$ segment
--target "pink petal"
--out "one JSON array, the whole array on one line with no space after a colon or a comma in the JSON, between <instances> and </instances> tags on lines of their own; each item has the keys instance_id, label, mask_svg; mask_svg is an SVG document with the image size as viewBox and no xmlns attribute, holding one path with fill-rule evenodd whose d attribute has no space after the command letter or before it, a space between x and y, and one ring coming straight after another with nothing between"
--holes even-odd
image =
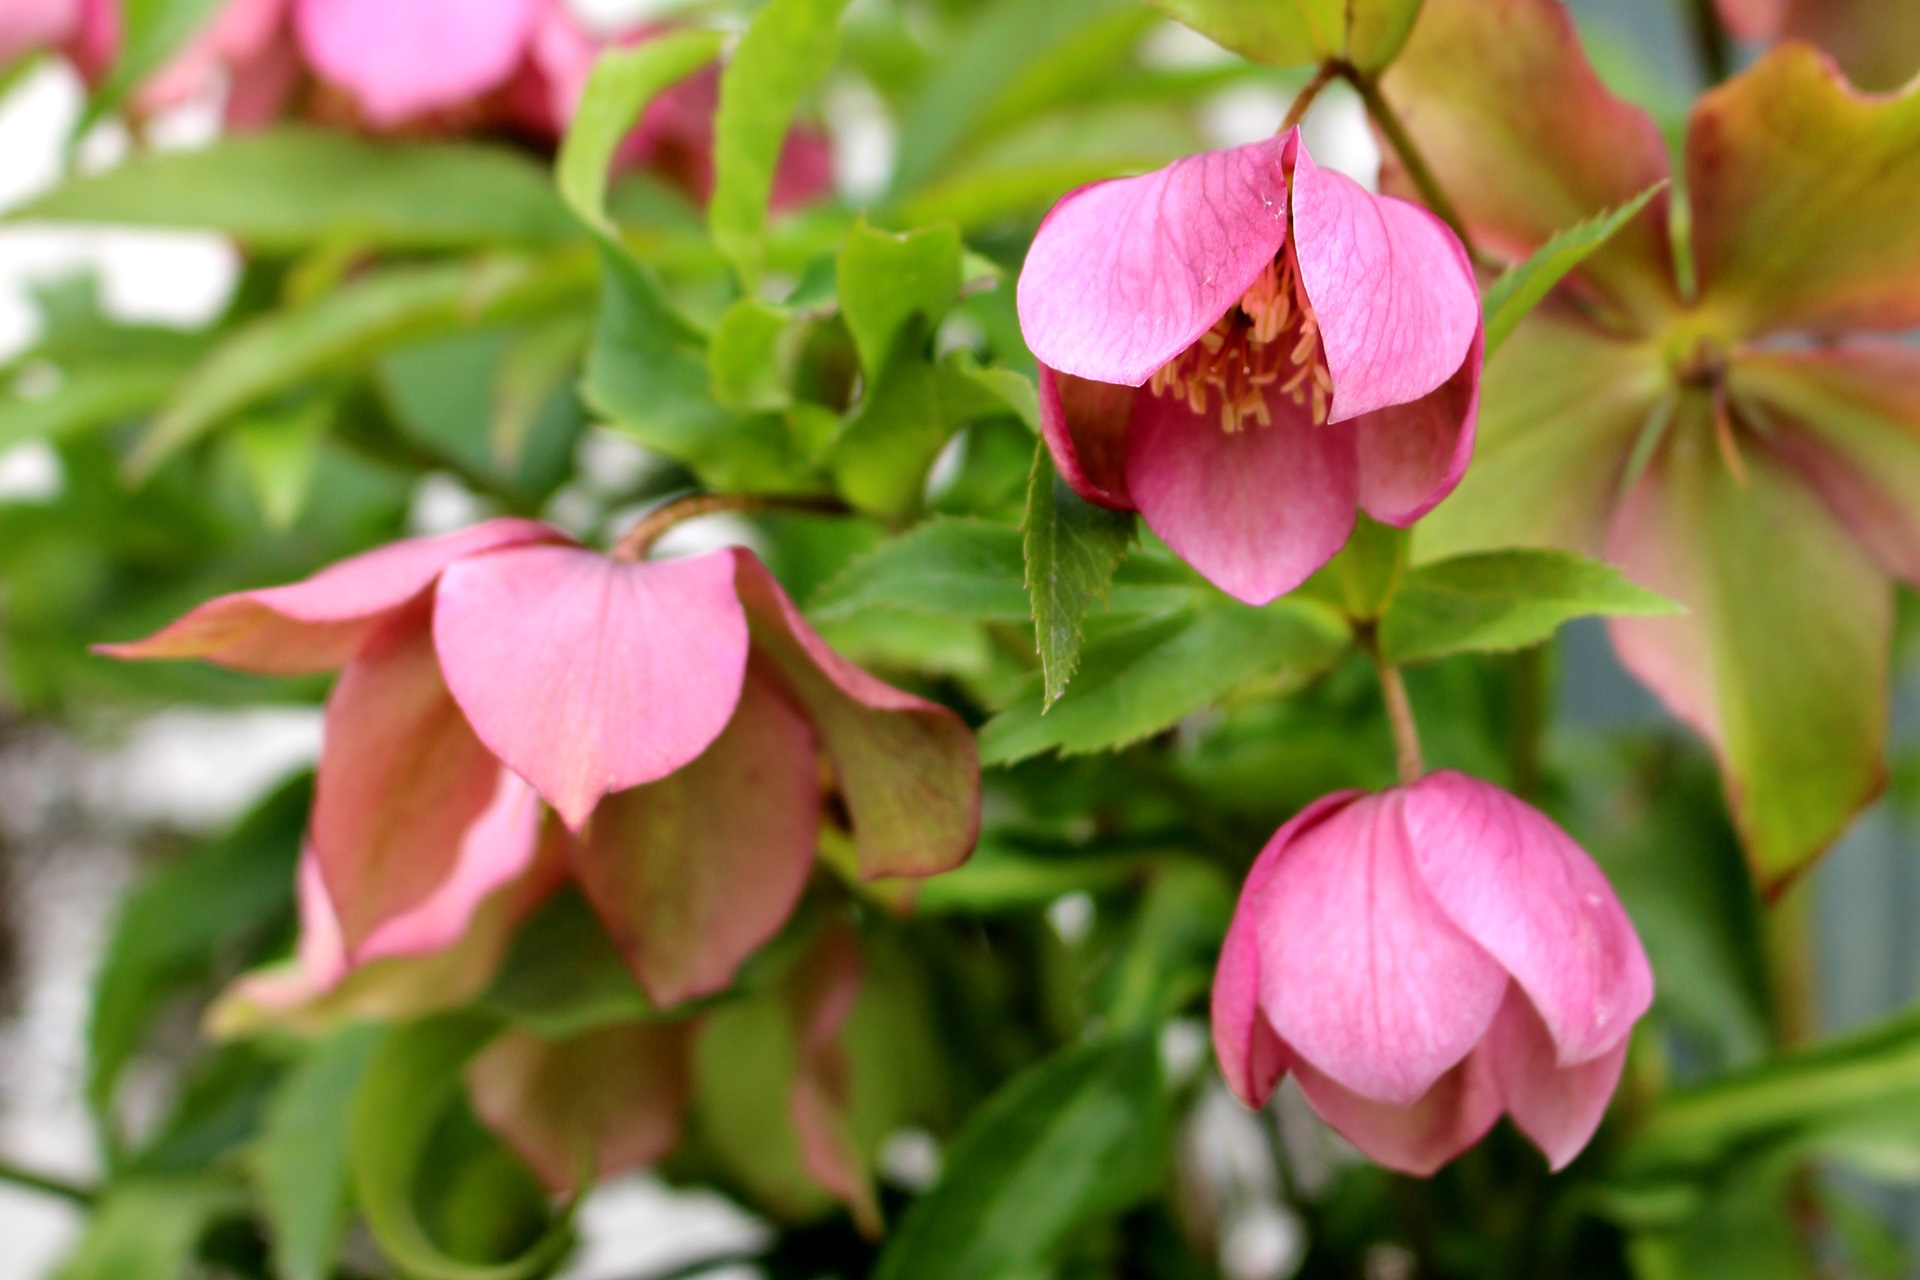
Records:
<instances>
[{"instance_id":1,"label":"pink petal","mask_svg":"<svg viewBox=\"0 0 1920 1280\"><path fill-rule=\"evenodd\" d=\"M690 1022L630 1023L599 1027L562 1040L548 1040L516 1027L505 1032L468 1065L464 1076L473 1111L531 1166L551 1192L564 1193L575 1190L584 1174L598 1181L661 1160L677 1146L689 1093Z\"/></svg>"},{"instance_id":2,"label":"pink petal","mask_svg":"<svg viewBox=\"0 0 1920 1280\"><path fill-rule=\"evenodd\" d=\"M1111 383L1096 382L1059 373L1042 363L1037 376L1041 431L1060 476L1085 500L1115 509L1130 510L1134 506L1126 487L1126 445L1136 396L1133 388Z\"/></svg>"},{"instance_id":3,"label":"pink petal","mask_svg":"<svg viewBox=\"0 0 1920 1280\"><path fill-rule=\"evenodd\" d=\"M0 9L0 66L4 66L29 53L61 44L79 27L81 13L80 0L8 0Z\"/></svg>"},{"instance_id":4,"label":"pink petal","mask_svg":"<svg viewBox=\"0 0 1920 1280\"><path fill-rule=\"evenodd\" d=\"M1588 1143L1603 1117L1621 1075L1631 1040L1623 1036L1616 1045L1595 1057L1571 1066L1562 1066L1557 1059L1554 1041L1536 1010L1517 985L1511 988L1487 1040L1486 1050L1506 1108L1518 1127L1543 1151L1555 1172L1565 1167Z\"/></svg>"},{"instance_id":5,"label":"pink petal","mask_svg":"<svg viewBox=\"0 0 1920 1280\"><path fill-rule=\"evenodd\" d=\"M373 124L392 127L428 111L457 106L502 85L518 66L539 15L539 0L298 0L296 27L309 61L320 75L352 92Z\"/></svg>"},{"instance_id":6,"label":"pink petal","mask_svg":"<svg viewBox=\"0 0 1920 1280\"><path fill-rule=\"evenodd\" d=\"M1481 1041L1500 1004L1508 979L1505 970L1447 917L1421 878L1408 838L1401 791L1360 798L1300 836L1276 864L1252 909L1257 918L1261 1005L1274 1030L1292 1051L1295 1069L1308 1064L1344 1087L1374 1101L1402 1107L1416 1102Z\"/></svg>"},{"instance_id":7,"label":"pink petal","mask_svg":"<svg viewBox=\"0 0 1920 1280\"><path fill-rule=\"evenodd\" d=\"M443 576L434 619L435 640L449 687L483 742L537 790L577 832L601 796L661 779L700 755L733 716L747 657L747 626L733 587L732 562L725 552L683 560L630 564L574 547L526 547L460 562Z\"/></svg>"},{"instance_id":8,"label":"pink petal","mask_svg":"<svg viewBox=\"0 0 1920 1280\"><path fill-rule=\"evenodd\" d=\"M786 212L828 198L835 191L834 148L831 136L821 129L805 125L795 125L786 138L777 164L770 196L770 209L776 213Z\"/></svg>"},{"instance_id":9,"label":"pink petal","mask_svg":"<svg viewBox=\"0 0 1920 1280\"><path fill-rule=\"evenodd\" d=\"M282 33L260 54L230 68L231 81L224 111L224 121L228 132L242 132L266 128L283 115L299 87L304 71L296 45L289 30Z\"/></svg>"},{"instance_id":10,"label":"pink petal","mask_svg":"<svg viewBox=\"0 0 1920 1280\"><path fill-rule=\"evenodd\" d=\"M1397 1105L1376 1101L1346 1088L1302 1061L1294 1067L1302 1092L1319 1116L1378 1164L1413 1176L1428 1176L1480 1140L1500 1117L1502 1095L1481 1049L1447 1071L1413 1102Z\"/></svg>"},{"instance_id":11,"label":"pink petal","mask_svg":"<svg viewBox=\"0 0 1920 1280\"><path fill-rule=\"evenodd\" d=\"M1318 168L1302 143L1294 153L1292 200L1295 252L1304 289L1315 310L1334 387L1330 421L1337 423L1377 410L1418 401L1453 378L1472 352L1481 321L1479 294L1465 250L1444 223L1423 207L1390 197L1375 196L1344 175Z\"/></svg>"},{"instance_id":12,"label":"pink petal","mask_svg":"<svg viewBox=\"0 0 1920 1280\"><path fill-rule=\"evenodd\" d=\"M1391 407L1362 416L1356 423L1360 504L1376 521L1407 528L1449 495L1465 476L1474 448L1484 334L1477 329L1468 357L1451 379L1437 390L1408 405Z\"/></svg>"},{"instance_id":13,"label":"pink petal","mask_svg":"<svg viewBox=\"0 0 1920 1280\"><path fill-rule=\"evenodd\" d=\"M1791 0L1715 0L1721 20L1735 38L1744 41L1759 41L1773 38L1778 33Z\"/></svg>"},{"instance_id":14,"label":"pink petal","mask_svg":"<svg viewBox=\"0 0 1920 1280\"><path fill-rule=\"evenodd\" d=\"M862 876L923 876L954 868L972 852L979 830L979 768L976 744L964 722L949 710L893 688L847 662L815 634L770 573L751 552L736 549L737 585L750 622L755 651L806 711L832 765L849 813Z\"/></svg>"},{"instance_id":15,"label":"pink petal","mask_svg":"<svg viewBox=\"0 0 1920 1280\"><path fill-rule=\"evenodd\" d=\"M129 659L202 658L230 667L268 674L309 674L333 669L349 661L387 616L427 590L447 566L462 558L505 547L565 538L553 528L533 521L501 519L443 535L398 542L338 563L297 584L230 594L208 602L152 636L133 643L99 646L98 652Z\"/></svg>"},{"instance_id":16,"label":"pink petal","mask_svg":"<svg viewBox=\"0 0 1920 1280\"><path fill-rule=\"evenodd\" d=\"M863 1234L876 1239L883 1228L870 1174L850 1128L851 1067L839 1036L854 1008L863 973L856 935L845 925L832 926L815 945L792 979L795 1001L794 1015L799 1031L798 1065L790 1097L790 1111L799 1141L802 1162L809 1175L849 1209Z\"/></svg>"},{"instance_id":17,"label":"pink petal","mask_svg":"<svg viewBox=\"0 0 1920 1280\"><path fill-rule=\"evenodd\" d=\"M1283 158L1291 135L1185 158L1149 174L1090 185L1065 196L1046 217L1031 246L1018 282L1017 305L1025 339L1039 362L1058 371L1097 381L1137 386L1199 338L1238 301L1287 239Z\"/></svg>"},{"instance_id":18,"label":"pink petal","mask_svg":"<svg viewBox=\"0 0 1920 1280\"><path fill-rule=\"evenodd\" d=\"M440 677L424 602L391 621L344 672L328 701L324 744L311 823L311 841L338 915L347 951L356 958L382 924L427 906L456 874L466 850L468 830L488 811L501 791L499 764L474 735ZM499 850L489 838L474 847L473 857L490 860Z\"/></svg>"},{"instance_id":19,"label":"pink petal","mask_svg":"<svg viewBox=\"0 0 1920 1280\"><path fill-rule=\"evenodd\" d=\"M1415 862L1434 897L1453 922L1503 965L1545 1018L1563 1066L1589 1061L1617 1047L1650 1005L1653 994L1653 976L1634 927L1605 878L1586 853L1545 816L1499 788L1450 770L1429 775L1404 790L1404 818Z\"/></svg>"},{"instance_id":20,"label":"pink petal","mask_svg":"<svg viewBox=\"0 0 1920 1280\"><path fill-rule=\"evenodd\" d=\"M820 821L819 781L810 729L804 718L757 671L748 672L732 721L700 757L659 781L611 795L601 802L572 853L576 877L654 1002L664 1007L729 986L740 963L781 928L797 903L813 863Z\"/></svg>"},{"instance_id":21,"label":"pink petal","mask_svg":"<svg viewBox=\"0 0 1920 1280\"><path fill-rule=\"evenodd\" d=\"M1256 1109L1263 1107L1287 1068L1285 1049L1259 1009L1260 959L1258 944L1259 922L1256 906L1276 864L1293 840L1362 793L1345 790L1317 800L1290 819L1265 846L1247 876L1220 957L1212 989L1211 1022L1216 1055L1228 1084L1246 1106Z\"/></svg>"},{"instance_id":22,"label":"pink petal","mask_svg":"<svg viewBox=\"0 0 1920 1280\"><path fill-rule=\"evenodd\" d=\"M1250 425L1230 435L1213 415L1192 413L1184 400L1137 391L1125 473L1129 491L1149 526L1179 555L1216 586L1248 604L1262 605L1297 587L1335 555L1350 537L1355 518L1358 490L1355 432L1350 428L1314 424L1310 411L1275 391L1268 398L1271 426Z\"/></svg>"}]
</instances>

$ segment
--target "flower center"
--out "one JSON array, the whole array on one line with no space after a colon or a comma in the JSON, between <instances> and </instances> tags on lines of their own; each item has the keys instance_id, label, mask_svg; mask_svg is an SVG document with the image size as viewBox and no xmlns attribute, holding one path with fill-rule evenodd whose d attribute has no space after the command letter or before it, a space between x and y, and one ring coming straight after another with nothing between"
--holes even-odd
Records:
<instances>
[{"instance_id":1,"label":"flower center","mask_svg":"<svg viewBox=\"0 0 1920 1280\"><path fill-rule=\"evenodd\" d=\"M1269 262L1239 301L1190 347L1153 374L1148 386L1155 395L1183 399L1195 415L1206 414L1217 396L1221 429L1228 434L1237 434L1251 420L1262 426L1272 425L1267 396L1274 387L1302 407L1310 403L1314 424L1326 423L1333 388L1315 315L1300 281L1290 245L1275 262Z\"/></svg>"}]
</instances>

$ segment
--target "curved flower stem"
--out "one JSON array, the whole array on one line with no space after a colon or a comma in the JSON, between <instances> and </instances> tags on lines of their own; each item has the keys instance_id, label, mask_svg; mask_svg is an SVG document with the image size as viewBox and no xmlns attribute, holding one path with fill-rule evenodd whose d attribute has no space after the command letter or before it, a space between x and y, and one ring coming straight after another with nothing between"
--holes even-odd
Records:
<instances>
[{"instance_id":1,"label":"curved flower stem","mask_svg":"<svg viewBox=\"0 0 1920 1280\"><path fill-rule=\"evenodd\" d=\"M609 553L613 559L628 562L643 561L655 542L673 527L689 519L722 512L745 513L772 511L825 515L851 515L851 508L838 498L819 496L737 493L733 494L699 494L666 503L638 521L616 543Z\"/></svg>"},{"instance_id":2,"label":"curved flower stem","mask_svg":"<svg viewBox=\"0 0 1920 1280\"><path fill-rule=\"evenodd\" d=\"M1388 718L1393 731L1398 778L1402 785L1410 785L1424 776L1425 771L1416 723L1404 682L1397 666L1375 659Z\"/></svg>"},{"instance_id":3,"label":"curved flower stem","mask_svg":"<svg viewBox=\"0 0 1920 1280\"><path fill-rule=\"evenodd\" d=\"M1339 64L1336 72L1350 84L1361 99L1369 115L1389 144L1428 207L1452 229L1472 259L1478 261L1479 256L1461 214L1446 193L1397 113L1381 92L1375 77L1349 65Z\"/></svg>"},{"instance_id":4,"label":"curved flower stem","mask_svg":"<svg viewBox=\"0 0 1920 1280\"><path fill-rule=\"evenodd\" d=\"M1284 133L1300 124L1302 120L1317 98L1327 85L1342 74L1338 65L1330 62L1321 65L1295 97L1286 116L1277 132Z\"/></svg>"},{"instance_id":5,"label":"curved flower stem","mask_svg":"<svg viewBox=\"0 0 1920 1280\"><path fill-rule=\"evenodd\" d=\"M98 1198L92 1189L61 1178L25 1169L0 1159L0 1183L37 1192L82 1206L90 1206Z\"/></svg>"}]
</instances>

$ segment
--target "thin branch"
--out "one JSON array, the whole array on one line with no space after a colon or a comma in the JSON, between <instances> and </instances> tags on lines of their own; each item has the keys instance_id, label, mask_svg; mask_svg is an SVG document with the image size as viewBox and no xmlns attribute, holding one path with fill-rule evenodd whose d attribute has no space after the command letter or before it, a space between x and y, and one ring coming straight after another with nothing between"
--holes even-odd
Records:
<instances>
[{"instance_id":1,"label":"thin branch","mask_svg":"<svg viewBox=\"0 0 1920 1280\"><path fill-rule=\"evenodd\" d=\"M51 1175L26 1169L4 1160L0 1160L0 1185L8 1185L37 1192L82 1206L91 1206L97 1198L97 1192L91 1188Z\"/></svg>"},{"instance_id":2,"label":"thin branch","mask_svg":"<svg viewBox=\"0 0 1920 1280\"><path fill-rule=\"evenodd\" d=\"M1335 79L1341 76L1340 68L1335 63L1326 63L1321 66L1296 96L1278 132L1282 134L1299 125L1321 92Z\"/></svg>"},{"instance_id":3,"label":"thin branch","mask_svg":"<svg viewBox=\"0 0 1920 1280\"><path fill-rule=\"evenodd\" d=\"M825 515L847 515L852 510L837 497L737 493L733 494L699 494L667 503L642 518L621 537L609 553L614 559L630 562L643 560L655 542L670 529L686 520L721 512L746 513L773 511Z\"/></svg>"},{"instance_id":4,"label":"thin branch","mask_svg":"<svg viewBox=\"0 0 1920 1280\"><path fill-rule=\"evenodd\" d=\"M1342 63L1337 70L1360 97L1369 115L1387 141L1427 206L1453 230L1470 256L1477 260L1478 254L1463 218L1441 184L1397 113L1382 93L1374 77Z\"/></svg>"}]
</instances>

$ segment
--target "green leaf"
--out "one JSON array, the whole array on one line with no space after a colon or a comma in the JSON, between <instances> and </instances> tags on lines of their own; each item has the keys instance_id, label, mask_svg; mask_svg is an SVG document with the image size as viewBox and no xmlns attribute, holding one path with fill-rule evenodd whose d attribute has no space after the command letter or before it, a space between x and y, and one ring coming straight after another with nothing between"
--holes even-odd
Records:
<instances>
[{"instance_id":1,"label":"green leaf","mask_svg":"<svg viewBox=\"0 0 1920 1280\"><path fill-rule=\"evenodd\" d=\"M841 311L869 378L876 376L889 360L896 339L913 315L924 316L930 333L957 300L961 284L962 244L958 227L949 223L896 235L871 228L863 217L849 230L838 259L837 284Z\"/></svg>"},{"instance_id":2,"label":"green leaf","mask_svg":"<svg viewBox=\"0 0 1920 1280\"><path fill-rule=\"evenodd\" d=\"M756 293L764 262L764 237L775 172L790 126L804 96L826 75L839 46L839 20L848 0L770 0L749 25L722 77L714 131L714 187L707 215L714 240L733 265L746 293Z\"/></svg>"},{"instance_id":3,"label":"green leaf","mask_svg":"<svg viewBox=\"0 0 1920 1280\"><path fill-rule=\"evenodd\" d=\"M281 1280L328 1280L348 1223L348 1135L342 1123L381 1034L373 1027L356 1027L342 1032L321 1045L289 1073L267 1111L263 1132L253 1149L250 1161L262 1208L271 1229L274 1256Z\"/></svg>"},{"instance_id":4,"label":"green leaf","mask_svg":"<svg viewBox=\"0 0 1920 1280\"><path fill-rule=\"evenodd\" d=\"M794 400L786 378L791 361L783 357L783 340L793 331L793 317L783 309L749 298L738 299L722 315L709 342L708 365L714 397L719 404L739 412L768 411L787 407Z\"/></svg>"},{"instance_id":5,"label":"green leaf","mask_svg":"<svg viewBox=\"0 0 1920 1280\"><path fill-rule=\"evenodd\" d=\"M1319 64L1336 60L1348 62L1361 71L1376 74L1391 62L1405 43L1421 10L1421 0L1150 0L1157 7L1221 45L1253 61L1282 66Z\"/></svg>"},{"instance_id":6,"label":"green leaf","mask_svg":"<svg viewBox=\"0 0 1920 1280\"><path fill-rule=\"evenodd\" d=\"M874 1272L874 1280L977 1280L1042 1274L1075 1228L1124 1209L1152 1193L1165 1175L1170 1122L1154 1036L1144 1034L1074 1047L1018 1076L973 1116L954 1142L938 1184L909 1210Z\"/></svg>"},{"instance_id":7,"label":"green leaf","mask_svg":"<svg viewBox=\"0 0 1920 1280\"><path fill-rule=\"evenodd\" d=\"M1490 360L1511 333L1560 282L1637 215L1668 183L1663 179L1621 205L1559 232L1521 263L1514 264L1486 289L1483 299L1485 322L1485 357Z\"/></svg>"},{"instance_id":8,"label":"green leaf","mask_svg":"<svg viewBox=\"0 0 1920 1280\"><path fill-rule=\"evenodd\" d=\"M1406 572L1410 546L1410 532L1377 522L1363 512L1358 515L1353 533L1341 551L1300 589L1306 594L1335 606L1351 619L1363 621L1377 620L1399 588Z\"/></svg>"},{"instance_id":9,"label":"green leaf","mask_svg":"<svg viewBox=\"0 0 1920 1280\"><path fill-rule=\"evenodd\" d=\"M122 0L117 12L119 49L106 80L95 93L78 132L82 134L154 73L159 71L193 36L211 20L221 0Z\"/></svg>"},{"instance_id":10,"label":"green leaf","mask_svg":"<svg viewBox=\"0 0 1920 1280\"><path fill-rule=\"evenodd\" d=\"M1044 678L1042 712L1060 699L1078 664L1084 619L1091 605L1106 596L1118 566L1136 531L1133 516L1086 503L1057 475L1051 456L1043 442L1036 450L1024 524L1025 575Z\"/></svg>"},{"instance_id":11,"label":"green leaf","mask_svg":"<svg viewBox=\"0 0 1920 1280\"><path fill-rule=\"evenodd\" d=\"M102 173L72 181L10 213L12 219L215 231L265 250L302 250L325 244L355 243L414 250L557 245L579 238L580 230L540 168L515 152L477 145L377 142L342 132L286 127L263 133L231 136L202 149L146 151Z\"/></svg>"},{"instance_id":12,"label":"green leaf","mask_svg":"<svg viewBox=\"0 0 1920 1280\"><path fill-rule=\"evenodd\" d=\"M217 1221L243 1213L247 1205L243 1193L231 1184L202 1177L136 1180L115 1188L94 1211L78 1247L55 1274L55 1280L184 1280L194 1273L193 1262L202 1237Z\"/></svg>"},{"instance_id":13,"label":"green leaf","mask_svg":"<svg viewBox=\"0 0 1920 1280\"><path fill-rule=\"evenodd\" d=\"M1145 892L1116 973L1109 1005L1112 1026L1124 1030L1148 1030L1178 1012L1210 987L1217 958L1235 905L1235 888L1217 867L1197 860L1185 859L1160 862Z\"/></svg>"},{"instance_id":14,"label":"green leaf","mask_svg":"<svg viewBox=\"0 0 1920 1280\"><path fill-rule=\"evenodd\" d=\"M594 65L557 160L557 187L568 205L587 225L608 234L614 230L605 213L606 192L613 158L652 98L717 58L725 37L715 32L681 31L648 40L633 48L602 53Z\"/></svg>"},{"instance_id":15,"label":"green leaf","mask_svg":"<svg viewBox=\"0 0 1920 1280\"><path fill-rule=\"evenodd\" d=\"M914 897L915 914L995 914L1040 909L1065 895L1077 892L1099 893L1115 889L1138 879L1148 860L1144 855L1118 856L1028 852L987 835L966 863L952 871L924 880Z\"/></svg>"},{"instance_id":16,"label":"green leaf","mask_svg":"<svg viewBox=\"0 0 1920 1280\"><path fill-rule=\"evenodd\" d=\"M357 1204L381 1249L403 1271L419 1280L523 1280L546 1272L571 1246L570 1213L561 1215L544 1235L516 1259L486 1264L465 1262L450 1256L429 1236L412 1200L436 1125L461 1088L463 1067L500 1029L494 1020L474 1014L454 1014L399 1028L384 1037L365 1070L350 1113L351 1168Z\"/></svg>"},{"instance_id":17,"label":"green leaf","mask_svg":"<svg viewBox=\"0 0 1920 1280\"><path fill-rule=\"evenodd\" d=\"M301 308L265 314L218 345L181 383L128 460L129 471L137 478L149 477L158 466L239 411L316 377L362 365L383 351L408 342L497 320L551 309L583 295L590 282L582 259L563 254L543 260L500 259L391 267L363 277Z\"/></svg>"},{"instance_id":18,"label":"green leaf","mask_svg":"<svg viewBox=\"0 0 1920 1280\"><path fill-rule=\"evenodd\" d=\"M1329 669L1347 650L1351 634L1337 612L1316 602L1290 597L1256 610L1223 600L1112 628L1087 646L1082 674L1051 709L1042 711L1040 679L1030 679L1010 705L983 728L979 738L982 763L1010 763L1053 749L1070 756L1124 746L1167 728L1253 681L1268 681L1278 687L1294 686Z\"/></svg>"},{"instance_id":19,"label":"green leaf","mask_svg":"<svg viewBox=\"0 0 1920 1280\"><path fill-rule=\"evenodd\" d=\"M646 1018L655 1011L595 915L577 891L564 890L554 896L519 928L494 984L483 999L486 1006L544 1038L560 1041L612 1023Z\"/></svg>"},{"instance_id":20,"label":"green leaf","mask_svg":"<svg viewBox=\"0 0 1920 1280\"><path fill-rule=\"evenodd\" d=\"M1390 603L1380 629L1382 656L1391 663L1422 661L1459 652L1518 649L1545 641L1565 622L1583 616L1652 616L1681 612L1679 605L1632 582L1611 566L1570 552L1544 549L1517 549L1469 554L1418 566L1409 572Z\"/></svg>"},{"instance_id":21,"label":"green leaf","mask_svg":"<svg viewBox=\"0 0 1920 1280\"><path fill-rule=\"evenodd\" d=\"M995 391L964 372L954 357L935 363L925 355L924 326L915 320L908 331L921 337L898 343L857 410L835 439L828 458L838 487L851 504L865 511L895 517L907 515L921 506L931 465L957 432L970 421L1001 410L1003 402Z\"/></svg>"},{"instance_id":22,"label":"green leaf","mask_svg":"<svg viewBox=\"0 0 1920 1280\"><path fill-rule=\"evenodd\" d=\"M235 431L233 439L267 526L279 532L291 527L304 507L321 446L332 417L332 405L321 401L287 413L251 417Z\"/></svg>"},{"instance_id":23,"label":"green leaf","mask_svg":"<svg viewBox=\"0 0 1920 1280\"><path fill-rule=\"evenodd\" d=\"M159 406L190 366L184 362L143 360L106 364L89 364L63 369L61 385L48 395L32 398L12 396L0 403L0 450L33 439L60 441L99 427L142 416Z\"/></svg>"},{"instance_id":24,"label":"green leaf","mask_svg":"<svg viewBox=\"0 0 1920 1280\"><path fill-rule=\"evenodd\" d=\"M162 868L129 896L114 930L96 983L89 1032L88 1099L98 1115L106 1116L120 1072L139 1049L152 1022L173 992L183 985L209 975L237 939L291 913L293 877L311 794L311 781L304 777L280 787L228 834Z\"/></svg>"}]
</instances>

